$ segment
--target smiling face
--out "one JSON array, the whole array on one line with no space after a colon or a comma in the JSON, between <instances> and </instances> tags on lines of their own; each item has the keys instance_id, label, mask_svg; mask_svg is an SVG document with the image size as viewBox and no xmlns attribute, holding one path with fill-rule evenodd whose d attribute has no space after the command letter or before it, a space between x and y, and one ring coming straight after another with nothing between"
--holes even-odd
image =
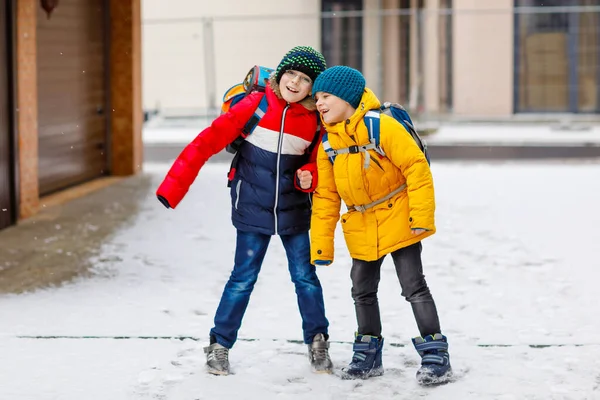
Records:
<instances>
[{"instance_id":1,"label":"smiling face","mask_svg":"<svg viewBox=\"0 0 600 400\"><path fill-rule=\"evenodd\" d=\"M317 109L322 116L325 123L329 124L333 124L341 122L351 117L356 110L347 102L332 94L324 92L318 92L315 96Z\"/></svg>"},{"instance_id":2,"label":"smiling face","mask_svg":"<svg viewBox=\"0 0 600 400\"><path fill-rule=\"evenodd\" d=\"M301 72L293 70L287 70L281 77L279 85L281 96L289 103L295 103L302 100L308 96L312 87L312 81L309 76Z\"/></svg>"}]
</instances>

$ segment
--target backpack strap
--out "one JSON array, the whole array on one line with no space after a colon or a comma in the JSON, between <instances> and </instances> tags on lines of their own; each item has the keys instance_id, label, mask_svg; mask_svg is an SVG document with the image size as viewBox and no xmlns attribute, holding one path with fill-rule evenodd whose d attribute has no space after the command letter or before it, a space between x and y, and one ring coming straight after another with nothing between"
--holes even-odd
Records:
<instances>
[{"instance_id":1,"label":"backpack strap","mask_svg":"<svg viewBox=\"0 0 600 400\"><path fill-rule=\"evenodd\" d=\"M228 174L228 182L227 186L231 188L231 183L235 176L239 159L239 149L246 137L252 133L266 113L268 106L267 96L264 94L262 98L249 121L247 122L242 130L242 134L235 139L228 147L231 147L233 153L235 154L232 160Z\"/></svg>"},{"instance_id":2,"label":"backpack strap","mask_svg":"<svg viewBox=\"0 0 600 400\"><path fill-rule=\"evenodd\" d=\"M335 157L339 154L356 154L361 152L365 154L365 159L364 168L367 169L370 164L370 155L368 150L376 150L376 146L373 142L366 145L358 146L360 145L354 145L346 148L338 149L332 149L327 139L327 134L325 134L323 138L323 147L332 164L335 160Z\"/></svg>"},{"instance_id":3,"label":"backpack strap","mask_svg":"<svg viewBox=\"0 0 600 400\"><path fill-rule=\"evenodd\" d=\"M322 138L322 143L324 150L329 158L330 162L333 164L335 160L335 156L337 155L337 152L331 148L331 146L328 140L328 134L326 131Z\"/></svg>"},{"instance_id":4,"label":"backpack strap","mask_svg":"<svg viewBox=\"0 0 600 400\"><path fill-rule=\"evenodd\" d=\"M360 146L358 145L354 145L347 148L337 149L332 149L327 139L327 134L324 135L323 140L324 149L332 163L334 162L335 158L338 154L355 154L361 152L365 154L365 159L364 168L367 169L370 164L370 154L367 150L373 150L383 157L387 156L380 146L380 110L371 110L366 113L363 119L368 131L370 144Z\"/></svg>"},{"instance_id":5,"label":"backpack strap","mask_svg":"<svg viewBox=\"0 0 600 400\"><path fill-rule=\"evenodd\" d=\"M370 110L365 114L364 121L365 124L369 133L369 139L375 146L374 150L383 157L387 156L383 150L380 145L380 122L381 110Z\"/></svg>"},{"instance_id":6,"label":"backpack strap","mask_svg":"<svg viewBox=\"0 0 600 400\"><path fill-rule=\"evenodd\" d=\"M266 114L268 106L267 96L263 94L263 96L252 116L246 124L242 130L242 136L244 139L252 133L262 118Z\"/></svg>"}]
</instances>

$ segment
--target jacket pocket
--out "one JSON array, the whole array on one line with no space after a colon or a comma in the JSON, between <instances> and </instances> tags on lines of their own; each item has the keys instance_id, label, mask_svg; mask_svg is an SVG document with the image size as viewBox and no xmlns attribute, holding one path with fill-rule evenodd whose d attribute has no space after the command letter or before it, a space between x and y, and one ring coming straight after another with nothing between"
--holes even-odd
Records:
<instances>
[{"instance_id":1,"label":"jacket pocket","mask_svg":"<svg viewBox=\"0 0 600 400\"><path fill-rule=\"evenodd\" d=\"M241 189L242 181L240 178L237 183L235 189L235 196L234 207L237 211L238 210L239 200L240 202Z\"/></svg>"},{"instance_id":2,"label":"jacket pocket","mask_svg":"<svg viewBox=\"0 0 600 400\"><path fill-rule=\"evenodd\" d=\"M378 259L379 242L377 220L374 212L370 210L364 213L357 211L350 211L342 215L342 228L347 246L349 252L352 258L368 261L374 261Z\"/></svg>"},{"instance_id":3,"label":"jacket pocket","mask_svg":"<svg viewBox=\"0 0 600 400\"><path fill-rule=\"evenodd\" d=\"M367 226L365 225L363 215L357 211L349 211L341 216L342 229L348 249L352 253L357 253L358 249L366 245L365 236L367 233ZM364 253L364 250L360 251Z\"/></svg>"}]
</instances>

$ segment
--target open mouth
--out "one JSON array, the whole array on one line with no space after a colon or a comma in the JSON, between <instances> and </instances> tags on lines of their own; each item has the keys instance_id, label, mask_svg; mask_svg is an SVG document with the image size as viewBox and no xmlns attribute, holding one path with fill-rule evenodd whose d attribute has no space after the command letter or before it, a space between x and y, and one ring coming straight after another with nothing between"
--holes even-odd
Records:
<instances>
[{"instance_id":1,"label":"open mouth","mask_svg":"<svg viewBox=\"0 0 600 400\"><path fill-rule=\"evenodd\" d=\"M291 92L294 93L298 93L299 91L299 90L292 88L288 86L286 86L286 89Z\"/></svg>"}]
</instances>

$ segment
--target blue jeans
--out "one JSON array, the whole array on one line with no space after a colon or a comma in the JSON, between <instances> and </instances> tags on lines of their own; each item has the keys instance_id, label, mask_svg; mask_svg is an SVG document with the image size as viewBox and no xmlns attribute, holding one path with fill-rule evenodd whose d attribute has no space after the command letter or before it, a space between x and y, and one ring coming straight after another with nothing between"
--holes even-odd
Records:
<instances>
[{"instance_id":1,"label":"blue jeans","mask_svg":"<svg viewBox=\"0 0 600 400\"><path fill-rule=\"evenodd\" d=\"M234 345L253 289L258 277L271 237L260 233L238 231L234 268L228 281L225 286L214 320L215 326L210 330L211 342L215 341L225 347L230 348ZM301 315L304 340L306 344L312 343L313 337L319 333L327 334L329 324L325 314L322 288L314 267L310 262L310 245L308 232L299 234L280 236L287 255L290 275L296 291L299 310Z\"/></svg>"}]
</instances>

